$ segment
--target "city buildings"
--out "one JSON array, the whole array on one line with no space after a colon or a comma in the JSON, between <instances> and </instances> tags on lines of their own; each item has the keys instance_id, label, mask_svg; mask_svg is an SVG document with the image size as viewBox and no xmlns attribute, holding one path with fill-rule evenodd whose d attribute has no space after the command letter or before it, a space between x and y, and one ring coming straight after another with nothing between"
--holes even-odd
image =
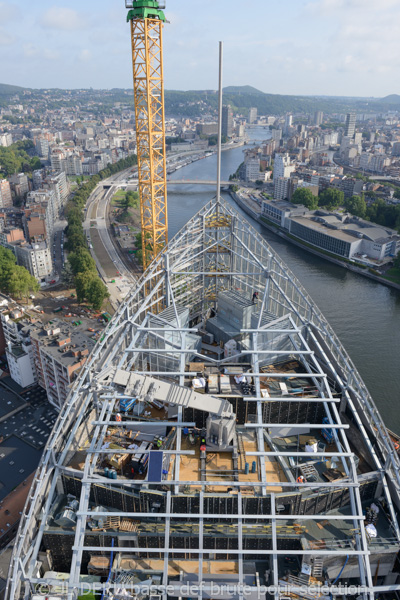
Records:
<instances>
[{"instance_id":1,"label":"city buildings","mask_svg":"<svg viewBox=\"0 0 400 600\"><path fill-rule=\"evenodd\" d=\"M304 206L294 206L288 202L278 202L270 200L264 200L262 204L262 214L268 219L273 221L296 237L321 249L345 258L352 259L362 262L381 264L390 260L400 251L400 236L397 231L377 225L346 213L329 212L323 209L308 211Z\"/></svg>"},{"instance_id":2,"label":"city buildings","mask_svg":"<svg viewBox=\"0 0 400 600\"><path fill-rule=\"evenodd\" d=\"M319 127L322 124L323 120L323 112L321 111L316 111L314 115L314 125Z\"/></svg>"},{"instance_id":3,"label":"city buildings","mask_svg":"<svg viewBox=\"0 0 400 600\"><path fill-rule=\"evenodd\" d=\"M222 108L222 135L229 138L232 137L233 131L233 115L231 107L228 105L224 105Z\"/></svg>"},{"instance_id":4,"label":"city buildings","mask_svg":"<svg viewBox=\"0 0 400 600\"><path fill-rule=\"evenodd\" d=\"M251 107L249 110L249 117L248 115L249 124L254 124L257 122L257 118L258 112L256 107Z\"/></svg>"},{"instance_id":5,"label":"city buildings","mask_svg":"<svg viewBox=\"0 0 400 600\"><path fill-rule=\"evenodd\" d=\"M12 245L19 265L24 266L30 273L34 277L40 282L45 283L47 279L51 277L53 273L53 266L50 248L46 242L42 241L37 243L29 244L25 242L18 242Z\"/></svg>"},{"instance_id":6,"label":"city buildings","mask_svg":"<svg viewBox=\"0 0 400 600\"><path fill-rule=\"evenodd\" d=\"M12 134L10 133L0 133L0 146L8 147L9 146L13 143Z\"/></svg>"},{"instance_id":7,"label":"city buildings","mask_svg":"<svg viewBox=\"0 0 400 600\"><path fill-rule=\"evenodd\" d=\"M289 188L289 177L274 177L274 200L284 200L288 198Z\"/></svg>"},{"instance_id":8,"label":"city buildings","mask_svg":"<svg viewBox=\"0 0 400 600\"><path fill-rule=\"evenodd\" d=\"M28 176L24 173L19 173L9 177L9 181L16 197L24 198L30 189L29 184Z\"/></svg>"},{"instance_id":9,"label":"city buildings","mask_svg":"<svg viewBox=\"0 0 400 600\"><path fill-rule=\"evenodd\" d=\"M35 144L35 148L37 153L40 158L46 161L49 159L50 145L48 139L44 138L37 138Z\"/></svg>"},{"instance_id":10,"label":"city buildings","mask_svg":"<svg viewBox=\"0 0 400 600\"><path fill-rule=\"evenodd\" d=\"M208 123L200 123L196 125L196 130L199 135L217 135L218 131L218 123L216 122L210 122Z\"/></svg>"},{"instance_id":11,"label":"city buildings","mask_svg":"<svg viewBox=\"0 0 400 600\"><path fill-rule=\"evenodd\" d=\"M12 304L5 309L1 310L0 315L1 326L6 344L6 355L11 378L23 388L28 387L37 382L37 378L32 345L30 339L28 322L25 318L23 310L18 305Z\"/></svg>"},{"instance_id":12,"label":"city buildings","mask_svg":"<svg viewBox=\"0 0 400 600\"><path fill-rule=\"evenodd\" d=\"M286 135L288 135L292 126L293 121L293 117L292 114L287 114L285 117L284 131Z\"/></svg>"},{"instance_id":13,"label":"city buildings","mask_svg":"<svg viewBox=\"0 0 400 600\"><path fill-rule=\"evenodd\" d=\"M280 141L282 138L282 130L279 128L275 129L275 128L271 130L271 136L272 140L276 142L277 145L279 145Z\"/></svg>"},{"instance_id":14,"label":"city buildings","mask_svg":"<svg viewBox=\"0 0 400 600\"><path fill-rule=\"evenodd\" d=\"M12 199L11 189L9 181L5 179L1 179L3 180L0 180L0 208L7 208L12 207L13 204Z\"/></svg>"},{"instance_id":15,"label":"city buildings","mask_svg":"<svg viewBox=\"0 0 400 600\"><path fill-rule=\"evenodd\" d=\"M356 121L356 117L355 113L348 113L346 116L344 135L346 137L352 138L354 137Z\"/></svg>"},{"instance_id":16,"label":"city buildings","mask_svg":"<svg viewBox=\"0 0 400 600\"><path fill-rule=\"evenodd\" d=\"M85 362L95 344L93 340L84 333L59 320L54 319L51 324L45 325L40 324L30 327L30 338L32 342L36 369L39 384L46 390L49 402L59 410L62 406L68 394L70 385Z\"/></svg>"},{"instance_id":17,"label":"city buildings","mask_svg":"<svg viewBox=\"0 0 400 600\"><path fill-rule=\"evenodd\" d=\"M273 172L274 180L282 177L286 178L290 177L291 173L293 173L295 169L295 165L291 164L290 157L288 153L281 154L276 152L274 162L274 168Z\"/></svg>"}]
</instances>

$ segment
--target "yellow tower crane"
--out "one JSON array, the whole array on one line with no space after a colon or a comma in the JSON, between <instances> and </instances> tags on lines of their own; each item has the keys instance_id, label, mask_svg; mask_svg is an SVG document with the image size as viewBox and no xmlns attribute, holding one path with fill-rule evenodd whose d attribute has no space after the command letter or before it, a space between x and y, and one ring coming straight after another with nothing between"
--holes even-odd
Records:
<instances>
[{"instance_id":1,"label":"yellow tower crane","mask_svg":"<svg viewBox=\"0 0 400 600\"><path fill-rule=\"evenodd\" d=\"M145 270L152 261L166 245L168 240L165 130L162 33L165 16L160 2L153 0L125 0L128 11L127 20L131 25L131 32L136 129L139 190L141 213L142 245L143 266Z\"/></svg>"}]
</instances>

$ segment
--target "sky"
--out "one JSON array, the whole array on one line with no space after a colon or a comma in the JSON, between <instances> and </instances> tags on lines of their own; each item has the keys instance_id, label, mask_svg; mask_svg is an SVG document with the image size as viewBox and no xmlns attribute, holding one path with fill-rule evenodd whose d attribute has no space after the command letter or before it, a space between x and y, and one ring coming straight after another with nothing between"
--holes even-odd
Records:
<instances>
[{"instance_id":1,"label":"sky","mask_svg":"<svg viewBox=\"0 0 400 600\"><path fill-rule=\"evenodd\" d=\"M400 93L400 0L191 0L167 0L166 15L169 22L164 28L164 70L165 88L179 90L216 89L218 80L218 41L224 41L224 85L250 85L268 93L298 95L365 96L383 97L392 93ZM132 88L132 72L129 27L126 21L127 10L123 0L0 0L0 82L34 88Z\"/></svg>"}]
</instances>

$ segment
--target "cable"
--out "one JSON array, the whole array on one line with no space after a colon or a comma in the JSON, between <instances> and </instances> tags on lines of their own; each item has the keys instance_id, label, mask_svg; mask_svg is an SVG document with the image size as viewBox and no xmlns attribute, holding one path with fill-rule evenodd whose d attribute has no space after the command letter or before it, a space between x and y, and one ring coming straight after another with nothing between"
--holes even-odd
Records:
<instances>
[{"instance_id":1,"label":"cable","mask_svg":"<svg viewBox=\"0 0 400 600\"><path fill-rule=\"evenodd\" d=\"M111 543L112 549L110 557L110 566L108 576L105 584L106 586L109 582L111 575L112 566L113 562L113 556L114 552L113 547L114 549L114 539L113 537ZM103 600L104 594L104 587L103 590L101 597L101 600Z\"/></svg>"},{"instance_id":2,"label":"cable","mask_svg":"<svg viewBox=\"0 0 400 600\"><path fill-rule=\"evenodd\" d=\"M338 580L340 577L349 559L349 555L347 555L346 558L345 562L343 566L335 580L333 581L332 585L335 585Z\"/></svg>"}]
</instances>

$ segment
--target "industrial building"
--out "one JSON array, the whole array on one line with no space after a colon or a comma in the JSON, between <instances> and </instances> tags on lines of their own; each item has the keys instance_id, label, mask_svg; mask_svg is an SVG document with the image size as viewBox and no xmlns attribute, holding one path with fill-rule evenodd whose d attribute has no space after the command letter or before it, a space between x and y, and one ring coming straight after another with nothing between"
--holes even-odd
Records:
<instances>
[{"instance_id":1,"label":"industrial building","mask_svg":"<svg viewBox=\"0 0 400 600\"><path fill-rule=\"evenodd\" d=\"M346 213L336 213L321 209L310 211L302 206L295 206L289 202L281 201L264 200L262 204L262 215L275 223L296 237L321 249L345 258L352 259L356 258L362 262L371 260L377 263L389 262L400 250L400 237L397 231L361 219Z\"/></svg>"}]
</instances>

